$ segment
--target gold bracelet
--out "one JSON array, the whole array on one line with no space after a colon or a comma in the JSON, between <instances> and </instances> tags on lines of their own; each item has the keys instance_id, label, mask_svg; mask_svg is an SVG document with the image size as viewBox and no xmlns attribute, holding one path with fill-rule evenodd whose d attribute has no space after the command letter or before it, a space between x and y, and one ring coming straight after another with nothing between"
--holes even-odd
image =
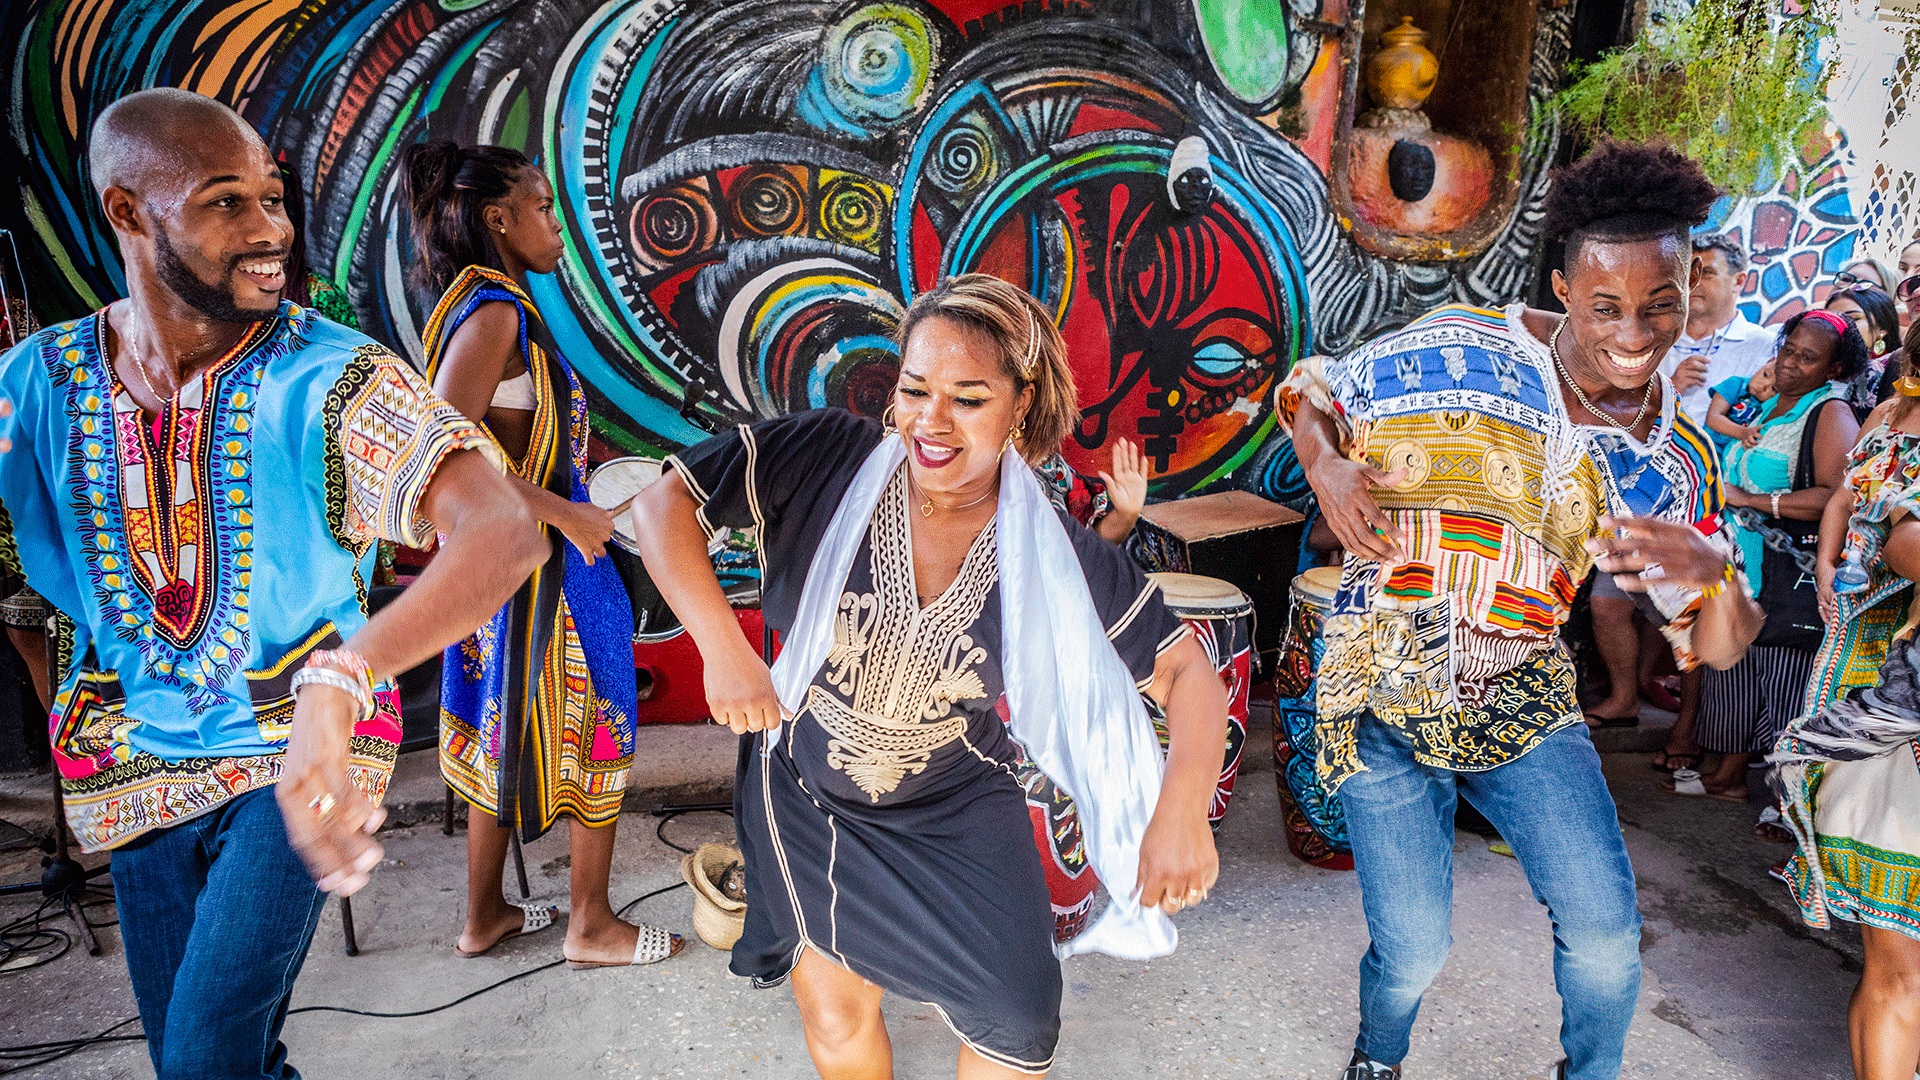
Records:
<instances>
[{"instance_id":1,"label":"gold bracelet","mask_svg":"<svg viewBox=\"0 0 1920 1080\"><path fill-rule=\"evenodd\" d=\"M1735 577L1734 565L1730 561L1724 564L1722 577L1702 590L1701 597L1703 601L1711 599L1724 592Z\"/></svg>"}]
</instances>

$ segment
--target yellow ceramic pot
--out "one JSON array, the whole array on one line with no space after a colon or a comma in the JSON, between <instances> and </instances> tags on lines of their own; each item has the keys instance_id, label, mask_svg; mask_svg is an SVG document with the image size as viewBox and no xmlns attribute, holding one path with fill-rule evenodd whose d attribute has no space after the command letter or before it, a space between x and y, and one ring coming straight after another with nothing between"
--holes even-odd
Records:
<instances>
[{"instance_id":1,"label":"yellow ceramic pot","mask_svg":"<svg viewBox=\"0 0 1920 1080\"><path fill-rule=\"evenodd\" d=\"M1403 16L1400 25L1382 34L1382 46L1367 63L1368 86L1376 106L1394 109L1417 109L1423 104L1433 89L1438 73L1438 61L1425 44L1429 37L1427 32L1414 26L1412 16Z\"/></svg>"}]
</instances>

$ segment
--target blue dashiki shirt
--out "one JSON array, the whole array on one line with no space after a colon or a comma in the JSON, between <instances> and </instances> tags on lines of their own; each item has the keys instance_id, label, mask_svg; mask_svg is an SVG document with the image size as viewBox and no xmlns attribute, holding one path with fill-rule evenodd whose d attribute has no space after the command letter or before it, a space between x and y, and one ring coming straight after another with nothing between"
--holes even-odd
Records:
<instances>
[{"instance_id":1,"label":"blue dashiki shirt","mask_svg":"<svg viewBox=\"0 0 1920 1080\"><path fill-rule=\"evenodd\" d=\"M1331 790L1363 767L1354 749L1355 723L1368 710L1409 737L1420 762L1457 771L1484 771L1518 758L1561 727L1580 722L1573 669L1557 637L1580 583L1594 564L1583 546L1603 514L1658 517L1694 525L1737 559L1720 520L1724 492L1705 432L1675 409L1676 394L1662 375L1661 414L1645 443L1618 429L1571 423L1548 348L1521 325L1524 304L1501 311L1454 306L1440 308L1340 359L1317 357L1301 361L1278 393L1279 414L1290 432L1299 402L1308 400L1337 423L1345 451L1385 471L1405 470L1398 487L1376 491L1376 500L1408 537L1407 561L1388 567L1349 552L1328 618L1316 692L1321 732L1318 769ZM1689 635L1700 604L1698 591L1656 586L1647 597L1682 666L1695 666Z\"/></svg>"},{"instance_id":2,"label":"blue dashiki shirt","mask_svg":"<svg viewBox=\"0 0 1920 1080\"><path fill-rule=\"evenodd\" d=\"M437 466L450 452L468 447L496 455L487 436L436 396L412 367L371 340L286 301L275 316L253 324L235 348L185 385L159 416L147 416L117 381L103 347L106 311L41 331L0 357L0 392L17 410L0 428L15 444L0 459L0 503L12 543L1 553L75 628L50 719L51 741L70 824L86 851L102 850L210 810L233 796L276 781L293 711L290 680L310 651L339 644L365 624L365 588L381 538L417 547L433 537L417 506ZM381 711L356 727L351 743L353 782L377 800L384 792L400 731L389 694Z\"/></svg>"}]
</instances>

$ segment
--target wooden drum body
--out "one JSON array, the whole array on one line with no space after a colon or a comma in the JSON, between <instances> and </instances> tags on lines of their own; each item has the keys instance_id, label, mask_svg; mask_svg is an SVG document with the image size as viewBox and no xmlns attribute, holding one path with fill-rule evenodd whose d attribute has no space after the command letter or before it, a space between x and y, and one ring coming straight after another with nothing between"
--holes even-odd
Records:
<instances>
[{"instance_id":1,"label":"wooden drum body","mask_svg":"<svg viewBox=\"0 0 1920 1080\"><path fill-rule=\"evenodd\" d=\"M1320 567L1301 574L1293 581L1291 614L1276 675L1276 697L1273 736L1274 771L1288 847L1301 860L1327 869L1353 869L1344 813L1337 799L1329 796L1319 779L1315 764L1317 753L1315 678L1324 649L1324 624L1340 581L1340 567Z\"/></svg>"}]
</instances>

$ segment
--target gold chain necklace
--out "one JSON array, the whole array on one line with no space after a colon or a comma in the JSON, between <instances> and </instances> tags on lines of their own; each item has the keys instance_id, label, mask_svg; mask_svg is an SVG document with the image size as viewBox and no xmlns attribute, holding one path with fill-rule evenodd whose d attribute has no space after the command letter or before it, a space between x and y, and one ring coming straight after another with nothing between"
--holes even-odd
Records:
<instances>
[{"instance_id":1,"label":"gold chain necklace","mask_svg":"<svg viewBox=\"0 0 1920 1080\"><path fill-rule=\"evenodd\" d=\"M919 490L916 483L914 486L921 496L922 500L920 512L923 517L931 517L935 507L952 512L962 511L978 505L997 494L997 485L981 497L961 506L947 506L935 503L923 490Z\"/></svg>"},{"instance_id":2,"label":"gold chain necklace","mask_svg":"<svg viewBox=\"0 0 1920 1080\"><path fill-rule=\"evenodd\" d=\"M1573 378L1562 360L1557 344L1568 320L1564 315L1548 341L1549 349L1558 371L1582 407L1593 416L1630 433L1643 419L1651 403L1655 379L1650 377L1646 385L1641 405L1631 421L1624 423L1596 408Z\"/></svg>"}]
</instances>

